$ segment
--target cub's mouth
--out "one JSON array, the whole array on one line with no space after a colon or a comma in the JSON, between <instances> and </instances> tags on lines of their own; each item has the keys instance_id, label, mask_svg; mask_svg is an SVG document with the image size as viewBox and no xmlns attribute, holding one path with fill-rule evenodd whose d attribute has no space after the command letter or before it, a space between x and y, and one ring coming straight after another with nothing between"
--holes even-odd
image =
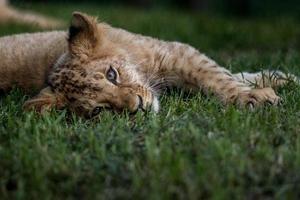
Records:
<instances>
[{"instance_id":1,"label":"cub's mouth","mask_svg":"<svg viewBox=\"0 0 300 200\"><path fill-rule=\"evenodd\" d=\"M79 111L79 113L77 109L77 113L83 115L87 118L91 118L95 117L103 111L109 111L117 113L122 113L123 111L127 111L132 115L136 114L138 112L152 112L157 113L159 110L159 103L158 96L154 95L151 92L151 96L147 96L135 95L135 99L133 99L131 103L126 106L123 105L121 106L112 101L107 103L102 103L101 106L97 106L87 113L83 114L85 113L83 111Z\"/></svg>"},{"instance_id":2,"label":"cub's mouth","mask_svg":"<svg viewBox=\"0 0 300 200\"><path fill-rule=\"evenodd\" d=\"M112 110L121 111L128 110L130 114L135 114L140 111L143 112L152 112L157 113L159 110L159 104L158 97L151 92L147 92L149 93L146 95L141 95L139 94L135 95L135 99L134 97L131 104L130 102L127 106L121 108L115 107L114 104L110 104L112 105L111 108Z\"/></svg>"},{"instance_id":3,"label":"cub's mouth","mask_svg":"<svg viewBox=\"0 0 300 200\"><path fill-rule=\"evenodd\" d=\"M159 110L159 104L158 97L153 94L152 93L152 97L151 100L146 101L148 100L142 98L142 96L138 95L137 96L137 102L136 107L137 107L135 111L132 113L135 113L139 111L140 110L144 112L149 111L153 111L151 112L157 113Z\"/></svg>"}]
</instances>

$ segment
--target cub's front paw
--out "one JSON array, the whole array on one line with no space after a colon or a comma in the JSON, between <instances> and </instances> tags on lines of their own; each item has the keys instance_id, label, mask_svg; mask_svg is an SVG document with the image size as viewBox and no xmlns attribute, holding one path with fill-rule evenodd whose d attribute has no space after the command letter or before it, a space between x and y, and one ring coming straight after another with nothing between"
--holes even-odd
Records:
<instances>
[{"instance_id":1,"label":"cub's front paw","mask_svg":"<svg viewBox=\"0 0 300 200\"><path fill-rule=\"evenodd\" d=\"M56 108L59 109L64 107L65 103L64 98L62 98L62 96L57 94L52 91L50 87L47 87L42 90L41 90L39 94L31 99L26 101L23 106L23 109L28 110L34 110L39 113L44 113L52 109L52 108Z\"/></svg>"},{"instance_id":2,"label":"cub's front paw","mask_svg":"<svg viewBox=\"0 0 300 200\"><path fill-rule=\"evenodd\" d=\"M251 109L257 107L261 106L265 104L273 105L277 105L280 103L281 99L281 98L277 96L272 88L262 88L260 89L253 89L249 91L240 93L238 97L237 102L241 107L247 107Z\"/></svg>"}]
</instances>

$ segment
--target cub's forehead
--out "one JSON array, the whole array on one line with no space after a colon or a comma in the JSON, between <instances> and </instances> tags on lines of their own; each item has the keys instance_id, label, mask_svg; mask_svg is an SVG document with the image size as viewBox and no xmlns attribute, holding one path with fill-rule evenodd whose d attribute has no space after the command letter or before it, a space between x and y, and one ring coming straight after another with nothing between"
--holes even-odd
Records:
<instances>
[{"instance_id":1,"label":"cub's forehead","mask_svg":"<svg viewBox=\"0 0 300 200\"><path fill-rule=\"evenodd\" d=\"M82 94L98 91L102 91L104 85L106 85L105 77L108 69L112 67L118 70L119 75L122 76L122 81L131 79L127 75L126 71L127 67L125 67L126 63L125 59L111 58L95 58L88 61L73 60L71 59L67 62L58 66L49 73L48 79L48 83L53 89L66 94L72 93L75 94Z\"/></svg>"},{"instance_id":2,"label":"cub's forehead","mask_svg":"<svg viewBox=\"0 0 300 200\"><path fill-rule=\"evenodd\" d=\"M121 68L125 66L126 65L126 61L122 59L110 58L112 59L106 58L97 58L99 59L95 59L89 62L86 66L89 70L98 69L106 69L110 67L119 68Z\"/></svg>"},{"instance_id":3,"label":"cub's forehead","mask_svg":"<svg viewBox=\"0 0 300 200\"><path fill-rule=\"evenodd\" d=\"M49 85L55 90L57 90L66 94L70 93L77 94L82 94L87 93L91 91L100 91L103 89L98 85L101 84L101 80L104 79L104 75L105 74L100 71L91 73L90 71L85 68L59 68L50 73L48 81Z\"/></svg>"}]
</instances>

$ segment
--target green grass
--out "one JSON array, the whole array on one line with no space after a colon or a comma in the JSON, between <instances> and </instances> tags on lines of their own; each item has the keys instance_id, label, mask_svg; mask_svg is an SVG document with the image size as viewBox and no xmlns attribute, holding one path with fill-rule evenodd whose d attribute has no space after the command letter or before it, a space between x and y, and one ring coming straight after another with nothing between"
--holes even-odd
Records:
<instances>
[{"instance_id":1,"label":"green grass","mask_svg":"<svg viewBox=\"0 0 300 200\"><path fill-rule=\"evenodd\" d=\"M123 114L119 116L105 111L95 120L84 120L63 111L54 111L44 116L23 112L21 107L24 101L30 98L17 89L2 97L0 101L0 199L96 199L193 199L206 198L219 199L262 198L295 199L300 197L300 87L291 84L277 91L284 100L283 106L275 107L267 107L251 112L247 110L239 110L232 106L224 107L212 96L206 97L201 94L185 94L175 90L161 97L162 105L161 111L158 115L137 113L134 117ZM269 68L278 69L300 75L300 28L298 19L279 17L275 19L237 19L218 16L207 16L196 13L192 14L171 10L140 10L129 8L77 5L48 5L35 4L30 7L22 6L69 21L72 10L81 10L94 15L98 15L100 19L129 30L169 40L176 40L186 42L200 49L223 65L236 72L242 70L252 71ZM39 31L35 28L10 24L0 28L1 35L23 32Z\"/></svg>"}]
</instances>

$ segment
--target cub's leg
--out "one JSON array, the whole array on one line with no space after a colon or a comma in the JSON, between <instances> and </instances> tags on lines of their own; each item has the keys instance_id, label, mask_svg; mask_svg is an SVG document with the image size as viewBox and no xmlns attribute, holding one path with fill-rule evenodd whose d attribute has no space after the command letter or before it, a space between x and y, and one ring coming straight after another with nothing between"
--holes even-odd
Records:
<instances>
[{"instance_id":1,"label":"cub's leg","mask_svg":"<svg viewBox=\"0 0 300 200\"><path fill-rule=\"evenodd\" d=\"M201 89L207 92L212 92L225 104L236 104L240 106L246 106L253 107L268 103L273 105L277 105L280 99L275 93L273 89L269 87L255 89L249 86L245 81L241 81L228 70L220 66L215 62L189 45L182 44L177 42L167 43L167 44L164 50L165 54L161 57L160 64L160 70L166 77L171 76L173 81L169 84L185 88L197 90Z\"/></svg>"},{"instance_id":2,"label":"cub's leg","mask_svg":"<svg viewBox=\"0 0 300 200\"><path fill-rule=\"evenodd\" d=\"M298 83L299 83L299 78L291 74L286 74L280 71L271 71L265 70L265 71L254 73L243 72L234 74L234 77L238 80L248 85L253 87L258 88L270 87L276 89L276 88L284 85L291 81Z\"/></svg>"},{"instance_id":3,"label":"cub's leg","mask_svg":"<svg viewBox=\"0 0 300 200\"><path fill-rule=\"evenodd\" d=\"M41 28L46 29L52 29L59 28L64 26L63 22L56 19L51 19L53 18L43 16L32 12L23 11L16 9L8 4L6 0L0 0L0 23L14 22L27 24L34 25Z\"/></svg>"}]
</instances>

